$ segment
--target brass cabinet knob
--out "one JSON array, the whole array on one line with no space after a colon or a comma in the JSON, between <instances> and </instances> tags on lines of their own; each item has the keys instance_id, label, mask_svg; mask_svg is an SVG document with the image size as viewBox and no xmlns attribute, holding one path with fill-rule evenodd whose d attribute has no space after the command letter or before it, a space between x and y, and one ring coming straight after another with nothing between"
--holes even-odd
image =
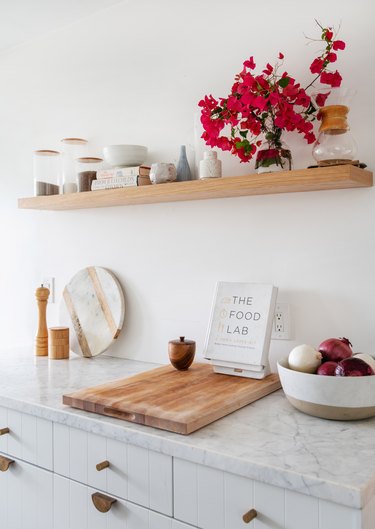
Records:
<instances>
[{"instance_id":1,"label":"brass cabinet knob","mask_svg":"<svg viewBox=\"0 0 375 529\"><path fill-rule=\"evenodd\" d=\"M97 471L101 471L110 466L110 465L109 461L106 460L101 462L96 465L96 469Z\"/></svg>"},{"instance_id":2,"label":"brass cabinet knob","mask_svg":"<svg viewBox=\"0 0 375 529\"><path fill-rule=\"evenodd\" d=\"M0 471L4 472L8 470L10 465L14 463L14 460L8 458L4 456L0 456Z\"/></svg>"},{"instance_id":3,"label":"brass cabinet knob","mask_svg":"<svg viewBox=\"0 0 375 529\"><path fill-rule=\"evenodd\" d=\"M108 512L111 508L113 503L117 501L116 499L103 494L98 492L92 494L92 500L94 505L99 512L104 513Z\"/></svg>"},{"instance_id":4,"label":"brass cabinet knob","mask_svg":"<svg viewBox=\"0 0 375 529\"><path fill-rule=\"evenodd\" d=\"M6 427L7 428L1 428L0 431L0 436L10 433L10 429Z\"/></svg>"},{"instance_id":5,"label":"brass cabinet knob","mask_svg":"<svg viewBox=\"0 0 375 529\"><path fill-rule=\"evenodd\" d=\"M244 514L242 518L243 518L244 523L250 523L253 519L257 517L257 511L254 509L250 509L249 511Z\"/></svg>"}]
</instances>

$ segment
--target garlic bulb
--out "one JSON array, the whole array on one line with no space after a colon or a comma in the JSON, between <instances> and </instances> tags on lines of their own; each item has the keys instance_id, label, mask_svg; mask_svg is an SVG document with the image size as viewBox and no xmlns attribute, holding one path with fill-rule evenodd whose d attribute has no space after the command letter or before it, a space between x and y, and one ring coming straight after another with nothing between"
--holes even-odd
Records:
<instances>
[{"instance_id":1,"label":"garlic bulb","mask_svg":"<svg viewBox=\"0 0 375 529\"><path fill-rule=\"evenodd\" d=\"M322 358L322 354L311 346L309 345L303 344L295 347L290 353L288 359L290 369L302 372L309 373L316 373L318 367L320 366Z\"/></svg>"}]
</instances>

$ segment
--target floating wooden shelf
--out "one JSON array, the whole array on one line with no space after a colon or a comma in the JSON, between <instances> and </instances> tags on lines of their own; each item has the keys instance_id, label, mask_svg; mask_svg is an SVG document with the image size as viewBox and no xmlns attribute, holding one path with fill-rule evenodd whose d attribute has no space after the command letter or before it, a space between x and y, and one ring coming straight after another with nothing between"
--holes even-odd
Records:
<instances>
[{"instance_id":1,"label":"floating wooden shelf","mask_svg":"<svg viewBox=\"0 0 375 529\"><path fill-rule=\"evenodd\" d=\"M155 203L236 197L244 196L339 189L369 187L373 186L373 177L372 172L349 165L308 169L262 174L252 174L244 176L170 183L154 185L77 193L63 195L45 196L18 199L18 207L25 209L54 210L65 210Z\"/></svg>"}]
</instances>

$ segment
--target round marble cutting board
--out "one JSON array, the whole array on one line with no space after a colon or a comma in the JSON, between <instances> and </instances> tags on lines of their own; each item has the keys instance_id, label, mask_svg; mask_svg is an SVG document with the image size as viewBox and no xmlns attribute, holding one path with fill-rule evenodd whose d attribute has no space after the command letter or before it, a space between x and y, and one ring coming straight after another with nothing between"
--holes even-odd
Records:
<instances>
[{"instance_id":1,"label":"round marble cutting board","mask_svg":"<svg viewBox=\"0 0 375 529\"><path fill-rule=\"evenodd\" d=\"M87 357L97 356L106 350L119 335L123 324L125 309L124 295L121 287L117 279L112 272L104 268L91 266L81 270L75 274L63 290L63 295L60 305L60 324L70 328L70 349L77 354Z\"/></svg>"}]
</instances>

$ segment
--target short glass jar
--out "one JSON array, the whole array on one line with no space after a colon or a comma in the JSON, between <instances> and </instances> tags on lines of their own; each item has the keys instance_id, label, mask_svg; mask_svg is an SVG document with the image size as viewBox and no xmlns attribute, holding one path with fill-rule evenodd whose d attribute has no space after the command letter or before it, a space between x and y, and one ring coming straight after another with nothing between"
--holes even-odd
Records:
<instances>
[{"instance_id":1,"label":"short glass jar","mask_svg":"<svg viewBox=\"0 0 375 529\"><path fill-rule=\"evenodd\" d=\"M62 162L62 193L64 194L78 192L77 177L77 159L84 156L88 141L80 138L65 138L61 140L63 145Z\"/></svg>"},{"instance_id":2,"label":"short glass jar","mask_svg":"<svg viewBox=\"0 0 375 529\"><path fill-rule=\"evenodd\" d=\"M91 184L96 178L97 171L102 169L103 163L103 159L95 157L82 157L77 159L77 165L78 169L77 172L77 176L78 192L82 192L91 191Z\"/></svg>"},{"instance_id":3,"label":"short glass jar","mask_svg":"<svg viewBox=\"0 0 375 529\"><path fill-rule=\"evenodd\" d=\"M34 196L38 196L55 195L60 193L61 175L61 156L59 151L43 149L45 150L36 150L33 154L33 166L34 188Z\"/></svg>"}]
</instances>

